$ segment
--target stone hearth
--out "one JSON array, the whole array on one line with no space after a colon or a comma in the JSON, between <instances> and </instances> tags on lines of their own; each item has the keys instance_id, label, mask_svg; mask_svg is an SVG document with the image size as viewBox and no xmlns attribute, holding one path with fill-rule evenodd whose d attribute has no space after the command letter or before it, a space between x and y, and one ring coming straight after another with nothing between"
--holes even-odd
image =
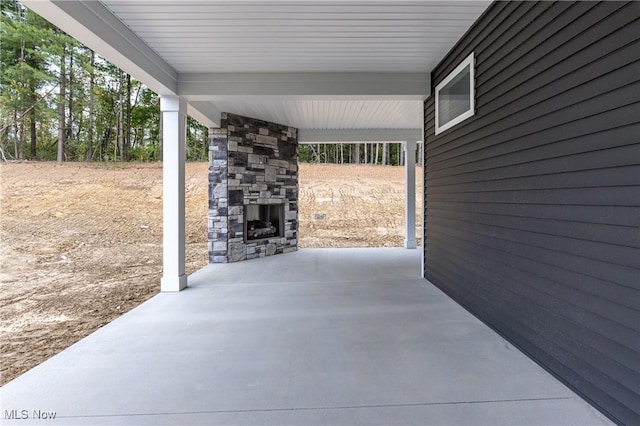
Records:
<instances>
[{"instance_id":1,"label":"stone hearth","mask_svg":"<svg viewBox=\"0 0 640 426\"><path fill-rule=\"evenodd\" d=\"M220 129L211 129L209 141L209 203L208 234L210 263L234 262L288 252L297 250L298 224L298 152L297 129L277 124L223 112ZM261 211L270 211L266 219L272 214L277 217L271 225L278 229L278 236L247 238L247 213L251 214L248 220L255 220L256 210ZM276 209L269 209L270 205L278 205Z\"/></svg>"}]
</instances>

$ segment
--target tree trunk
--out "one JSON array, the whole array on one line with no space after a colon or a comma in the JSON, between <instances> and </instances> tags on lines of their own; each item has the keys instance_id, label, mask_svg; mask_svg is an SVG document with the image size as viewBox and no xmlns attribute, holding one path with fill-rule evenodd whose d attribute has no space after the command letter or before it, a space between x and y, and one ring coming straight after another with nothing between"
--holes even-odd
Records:
<instances>
[{"instance_id":1,"label":"tree trunk","mask_svg":"<svg viewBox=\"0 0 640 426\"><path fill-rule=\"evenodd\" d=\"M119 84L118 97L118 107L117 130L117 140L118 138L117 148L119 152L121 161L125 161L124 146L124 84L123 80L122 71L118 69L118 80Z\"/></svg>"},{"instance_id":2,"label":"tree trunk","mask_svg":"<svg viewBox=\"0 0 640 426\"><path fill-rule=\"evenodd\" d=\"M37 141L36 126L36 111L34 107L30 112L30 158L35 160L36 154L36 145Z\"/></svg>"},{"instance_id":3,"label":"tree trunk","mask_svg":"<svg viewBox=\"0 0 640 426\"><path fill-rule=\"evenodd\" d=\"M1 129L0 134L0 148L7 149L9 142L10 125L9 124L9 117L2 117L2 122L0 126Z\"/></svg>"},{"instance_id":4,"label":"tree trunk","mask_svg":"<svg viewBox=\"0 0 640 426\"><path fill-rule=\"evenodd\" d=\"M13 140L14 150L13 157L14 159L18 159L18 139L19 135L18 120L18 112L17 108L14 108L13 113L13 122L11 126L13 129Z\"/></svg>"},{"instance_id":5,"label":"tree trunk","mask_svg":"<svg viewBox=\"0 0 640 426\"><path fill-rule=\"evenodd\" d=\"M378 163L378 155L380 152L380 145L377 141L376 144L376 149L374 150L372 145L371 150L371 155L372 159L371 164L377 165Z\"/></svg>"},{"instance_id":6,"label":"tree trunk","mask_svg":"<svg viewBox=\"0 0 640 426\"><path fill-rule=\"evenodd\" d=\"M387 163L387 144L388 143L384 142L382 144L382 165L386 165Z\"/></svg>"},{"instance_id":7,"label":"tree trunk","mask_svg":"<svg viewBox=\"0 0 640 426\"><path fill-rule=\"evenodd\" d=\"M69 140L73 140L73 117L74 113L73 109L74 103L73 83L74 79L73 68L73 47L71 47L69 54L68 83L67 84L68 107L67 124L65 134L65 139L68 146Z\"/></svg>"},{"instance_id":8,"label":"tree trunk","mask_svg":"<svg viewBox=\"0 0 640 426\"><path fill-rule=\"evenodd\" d=\"M161 163L163 160L163 114L164 113L160 112L159 118L159 122L158 143L158 159Z\"/></svg>"},{"instance_id":9,"label":"tree trunk","mask_svg":"<svg viewBox=\"0 0 640 426\"><path fill-rule=\"evenodd\" d=\"M24 159L24 148L25 136L24 138L25 130L25 119L23 114L18 121L18 126L16 152L16 158L21 160Z\"/></svg>"},{"instance_id":10,"label":"tree trunk","mask_svg":"<svg viewBox=\"0 0 640 426\"><path fill-rule=\"evenodd\" d=\"M206 159L208 158L209 146L208 142L209 134L209 128L205 127L203 131L203 151L204 157L202 158Z\"/></svg>"},{"instance_id":11,"label":"tree trunk","mask_svg":"<svg viewBox=\"0 0 640 426\"><path fill-rule=\"evenodd\" d=\"M132 89L131 81L131 77L127 72L126 76L127 82L126 110L126 128L125 126L126 134L125 143L123 157L124 161L130 161L130 157L131 137L131 115L132 111L131 100L131 87Z\"/></svg>"},{"instance_id":12,"label":"tree trunk","mask_svg":"<svg viewBox=\"0 0 640 426\"><path fill-rule=\"evenodd\" d=\"M95 52L91 49L90 64L90 86L89 93L90 98L89 111L89 120L88 139L86 159L88 161L93 161L94 130L95 122L95 69L94 71L95 63Z\"/></svg>"},{"instance_id":13,"label":"tree trunk","mask_svg":"<svg viewBox=\"0 0 640 426\"><path fill-rule=\"evenodd\" d=\"M18 129L16 133L17 133L17 143L15 149L15 157L18 159L23 159L24 143L24 127L25 129L24 116L25 107L24 104L24 97L20 95L21 112L19 120L19 123L16 123ZM23 38L21 41L21 45L20 62L23 63L25 62L25 41ZM21 72L22 79L24 82L24 74L25 73ZM17 120L17 113L16 118Z\"/></svg>"},{"instance_id":14,"label":"tree trunk","mask_svg":"<svg viewBox=\"0 0 640 426\"><path fill-rule=\"evenodd\" d=\"M102 160L108 155L108 150L112 135L112 130L110 126L108 126L104 131L101 142L100 146L99 159Z\"/></svg>"},{"instance_id":15,"label":"tree trunk","mask_svg":"<svg viewBox=\"0 0 640 426\"><path fill-rule=\"evenodd\" d=\"M65 127L66 119L65 109L66 97L66 71L65 67L66 57L66 47L65 47L61 56L59 84L58 115L58 139L57 162L62 163L65 159L66 131Z\"/></svg>"}]
</instances>

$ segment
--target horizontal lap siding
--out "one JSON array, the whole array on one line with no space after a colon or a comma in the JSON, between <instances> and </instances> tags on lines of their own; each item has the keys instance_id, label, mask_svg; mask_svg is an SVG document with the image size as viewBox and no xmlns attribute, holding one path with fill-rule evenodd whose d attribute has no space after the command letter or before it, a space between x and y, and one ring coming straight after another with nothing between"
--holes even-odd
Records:
<instances>
[{"instance_id":1,"label":"horizontal lap siding","mask_svg":"<svg viewBox=\"0 0 640 426\"><path fill-rule=\"evenodd\" d=\"M495 2L432 73L433 88L473 51L476 61L476 115L436 136L433 96L425 102L425 276L619 423L640 425L640 148L640 4L631 2Z\"/></svg>"}]
</instances>

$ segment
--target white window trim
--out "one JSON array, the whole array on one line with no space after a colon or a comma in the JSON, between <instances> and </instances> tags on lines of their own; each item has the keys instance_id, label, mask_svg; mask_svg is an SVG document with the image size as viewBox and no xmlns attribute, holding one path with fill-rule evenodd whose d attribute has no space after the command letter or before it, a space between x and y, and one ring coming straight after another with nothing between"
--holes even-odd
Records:
<instances>
[{"instance_id":1,"label":"white window trim","mask_svg":"<svg viewBox=\"0 0 640 426\"><path fill-rule=\"evenodd\" d=\"M475 114L475 61L474 54L473 52L464 60L441 82L436 86L435 93L435 133L436 135L460 123ZM470 109L466 112L441 126L438 125L439 121L439 94L440 90L458 75L458 74L469 65L470 68Z\"/></svg>"}]
</instances>

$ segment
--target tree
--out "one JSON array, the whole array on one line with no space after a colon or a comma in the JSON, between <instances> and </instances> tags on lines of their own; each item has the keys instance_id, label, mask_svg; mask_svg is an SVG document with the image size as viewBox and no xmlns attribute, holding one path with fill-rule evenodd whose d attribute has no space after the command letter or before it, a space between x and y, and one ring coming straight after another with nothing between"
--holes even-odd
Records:
<instances>
[{"instance_id":1,"label":"tree","mask_svg":"<svg viewBox=\"0 0 640 426\"><path fill-rule=\"evenodd\" d=\"M117 125L116 123L118 138L118 142L117 146L121 161L127 161L127 156L125 144L124 131L124 94L123 75L122 71L118 68L118 108ZM113 158L117 157L116 153Z\"/></svg>"},{"instance_id":2,"label":"tree","mask_svg":"<svg viewBox=\"0 0 640 426\"><path fill-rule=\"evenodd\" d=\"M127 72L126 77L126 88L127 86L126 95L126 121L123 125L126 131L125 134L125 150L123 154L123 161L130 161L130 156L129 152L131 147L131 125L132 103L131 104L132 84L131 77ZM135 105L135 99L134 102Z\"/></svg>"},{"instance_id":3,"label":"tree","mask_svg":"<svg viewBox=\"0 0 640 426\"><path fill-rule=\"evenodd\" d=\"M386 165L387 163L387 143L382 143L382 165Z\"/></svg>"},{"instance_id":4,"label":"tree","mask_svg":"<svg viewBox=\"0 0 640 426\"><path fill-rule=\"evenodd\" d=\"M91 50L90 57L90 85L89 94L90 98L89 105L89 124L88 133L87 146L86 161L93 161L94 130L95 122L95 56L95 52Z\"/></svg>"},{"instance_id":5,"label":"tree","mask_svg":"<svg viewBox=\"0 0 640 426\"><path fill-rule=\"evenodd\" d=\"M46 25L45 21L16 1L1 0L0 5L0 38L2 42L0 46L0 110L4 119L2 125L2 141L0 145L6 149L11 142L13 146L13 158L25 158L26 124L27 117L29 120L30 146L29 155L35 157L36 131L36 116L39 110L40 98L36 92L53 79L46 71L46 55L39 47L40 41L48 36L51 31L51 27Z\"/></svg>"},{"instance_id":6,"label":"tree","mask_svg":"<svg viewBox=\"0 0 640 426\"><path fill-rule=\"evenodd\" d=\"M66 48L63 48L60 60L59 85L58 114L58 139L57 162L63 162L65 159L66 135L66 115L65 111L66 99Z\"/></svg>"},{"instance_id":7,"label":"tree","mask_svg":"<svg viewBox=\"0 0 640 426\"><path fill-rule=\"evenodd\" d=\"M159 103L159 98L155 93L137 82L138 86L135 98L134 106L131 110L131 124L130 128L133 133L131 152L131 160L138 161L154 161L161 160L161 117Z\"/></svg>"}]
</instances>

